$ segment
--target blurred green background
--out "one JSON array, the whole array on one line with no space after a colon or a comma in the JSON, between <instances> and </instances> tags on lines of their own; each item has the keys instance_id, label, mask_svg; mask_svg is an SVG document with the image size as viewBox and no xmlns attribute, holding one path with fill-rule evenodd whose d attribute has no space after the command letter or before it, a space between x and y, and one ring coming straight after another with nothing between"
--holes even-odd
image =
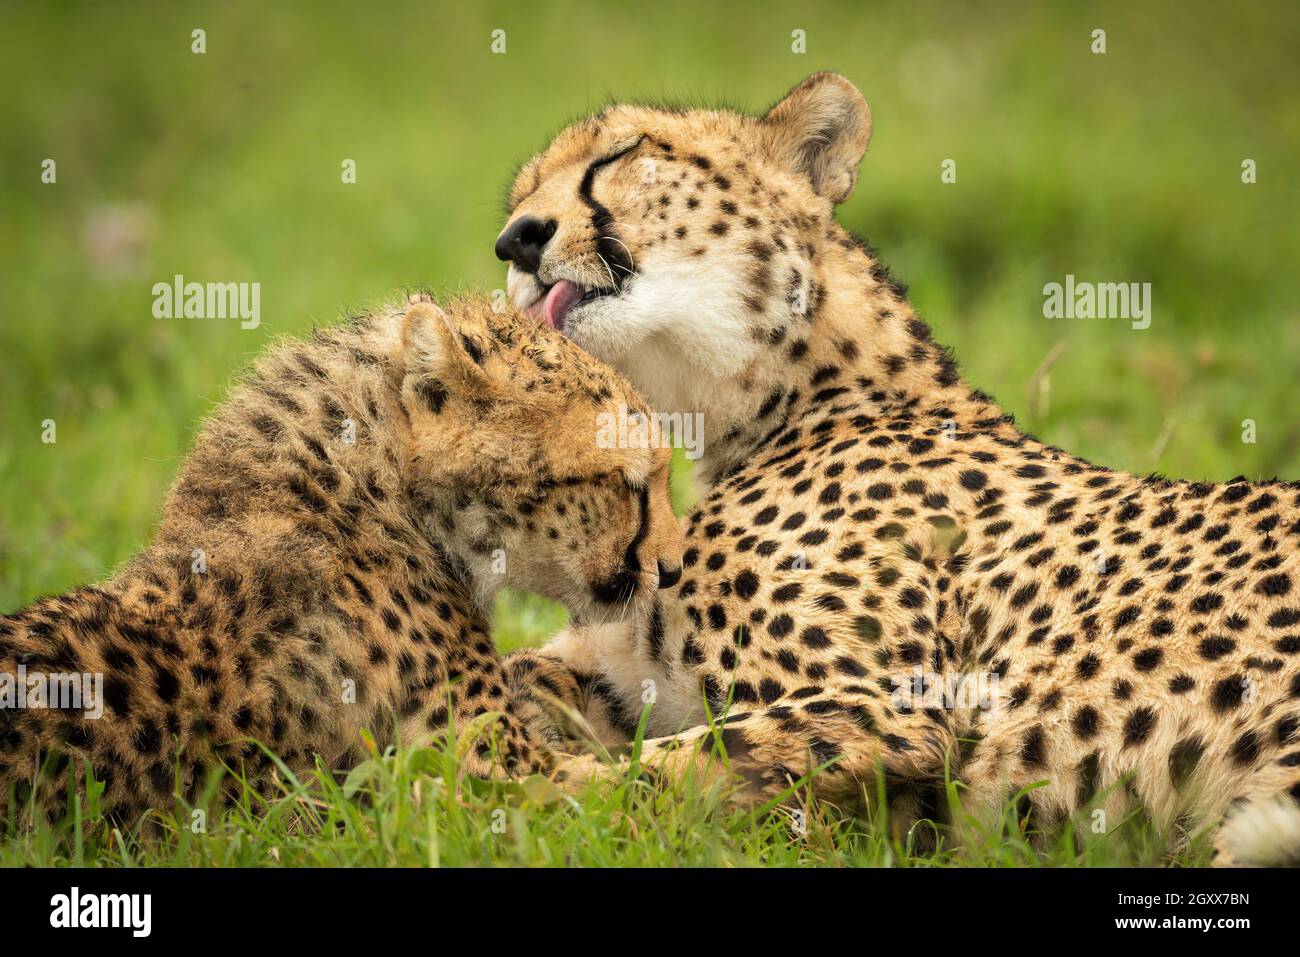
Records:
<instances>
[{"instance_id":1,"label":"blurred green background","mask_svg":"<svg viewBox=\"0 0 1300 957\"><path fill-rule=\"evenodd\" d=\"M840 220L877 244L941 339L954 345L971 382L993 393L1038 436L1110 466L1191 478L1300 476L1300 183L1300 16L1294 3L933 4L656 2L639 4L272 4L228 3L3 4L0 16L0 611L104 575L149 540L163 495L199 421L222 397L227 380L273 335L300 332L407 286L493 289L504 282L492 248L511 171L565 122L616 98L667 99L761 110L812 70L834 68L858 83L875 112L874 142ZM1153 325L1139 332L1121 320L1045 320L1042 286L1069 273L1082 280L1152 282ZM245 332L235 320L154 319L150 287L179 273L194 281L261 282L262 327ZM503 644L541 640L563 617L537 600L510 600L501 620ZM957 161L957 184L940 183L942 160ZM1241 183L1241 162L1256 161L1258 184ZM57 421L57 444L40 442L44 419ZM205 29L207 53L191 53L191 31ZM40 182L44 159L57 161L57 183ZM1091 53L1094 28L1106 30L1107 53ZM491 53L492 30L506 30L506 53ZM356 184L341 183L343 160L356 160ZM1242 443L1242 420L1256 421L1257 443ZM791 52L794 29L806 31L806 54Z\"/></svg>"}]
</instances>

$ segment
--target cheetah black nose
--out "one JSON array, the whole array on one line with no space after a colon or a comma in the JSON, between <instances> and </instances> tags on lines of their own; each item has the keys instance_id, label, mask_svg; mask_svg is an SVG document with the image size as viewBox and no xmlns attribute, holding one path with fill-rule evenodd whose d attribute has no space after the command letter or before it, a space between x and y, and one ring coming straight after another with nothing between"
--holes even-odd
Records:
<instances>
[{"instance_id":1,"label":"cheetah black nose","mask_svg":"<svg viewBox=\"0 0 1300 957\"><path fill-rule=\"evenodd\" d=\"M555 233L557 225L554 219L545 221L533 216L523 216L507 226L498 237L495 246L495 253L499 260L512 262L525 272L536 274L540 266L543 247Z\"/></svg>"}]
</instances>

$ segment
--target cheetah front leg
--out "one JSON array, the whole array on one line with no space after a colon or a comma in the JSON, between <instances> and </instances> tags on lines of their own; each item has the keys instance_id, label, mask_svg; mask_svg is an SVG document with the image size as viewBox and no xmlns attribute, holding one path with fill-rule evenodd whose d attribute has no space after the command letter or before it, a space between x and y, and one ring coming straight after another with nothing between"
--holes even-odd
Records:
<instances>
[{"instance_id":1,"label":"cheetah front leg","mask_svg":"<svg viewBox=\"0 0 1300 957\"><path fill-rule=\"evenodd\" d=\"M574 716L582 711L582 694L579 676L563 661L542 651L530 648L516 651L506 656L504 662L510 701L519 720L551 749L570 750L575 739Z\"/></svg>"},{"instance_id":2,"label":"cheetah front leg","mask_svg":"<svg viewBox=\"0 0 1300 957\"><path fill-rule=\"evenodd\" d=\"M628 751L632 743L640 714L629 709L610 677L610 671L627 658L626 650L635 647L636 623L630 622L564 628L542 647L540 654L558 663L573 677L579 688L579 700L576 708L564 716L570 739L586 750L617 753ZM602 654L602 650L614 649L612 656Z\"/></svg>"},{"instance_id":3,"label":"cheetah front leg","mask_svg":"<svg viewBox=\"0 0 1300 957\"><path fill-rule=\"evenodd\" d=\"M422 686L407 685L400 731L403 740L419 746L455 727L456 735L469 745L463 756L463 771L478 778L520 777L553 773L562 754L582 750L594 740L583 712L590 698L591 676L580 673L546 649L523 649L504 656L480 646L451 649L441 667L442 675ZM484 727L485 715L496 715Z\"/></svg>"},{"instance_id":4,"label":"cheetah front leg","mask_svg":"<svg viewBox=\"0 0 1300 957\"><path fill-rule=\"evenodd\" d=\"M892 780L935 780L941 777L952 739L949 727L920 712L899 713L883 707L879 697L829 688L816 696L797 698L788 695L767 707L727 714L714 725L695 726L678 734L644 741L638 765L666 787L689 779L706 783L732 778L737 786L732 799L751 807L781 797L793 784L811 774L817 794L833 803L855 803L880 771ZM562 757L554 777L564 788L579 792L593 780L608 779L629 772L629 757L608 764L591 754Z\"/></svg>"},{"instance_id":5,"label":"cheetah front leg","mask_svg":"<svg viewBox=\"0 0 1300 957\"><path fill-rule=\"evenodd\" d=\"M408 683L401 706L400 738L409 745L420 746L450 732L463 746L461 763L464 773L479 778L525 777L532 774L549 774L555 769L558 750L566 744L558 716L577 707L580 697L577 683L562 663L530 649L505 656L479 648L458 649L449 654L438 676L419 687Z\"/></svg>"},{"instance_id":6,"label":"cheetah front leg","mask_svg":"<svg viewBox=\"0 0 1300 957\"><path fill-rule=\"evenodd\" d=\"M630 622L608 625L564 628L540 649L522 649L505 656L504 662L517 715L537 732L553 748L567 752L592 751L599 754L629 751L640 714L630 714L607 679L596 651L602 641L621 648L631 643Z\"/></svg>"}]
</instances>

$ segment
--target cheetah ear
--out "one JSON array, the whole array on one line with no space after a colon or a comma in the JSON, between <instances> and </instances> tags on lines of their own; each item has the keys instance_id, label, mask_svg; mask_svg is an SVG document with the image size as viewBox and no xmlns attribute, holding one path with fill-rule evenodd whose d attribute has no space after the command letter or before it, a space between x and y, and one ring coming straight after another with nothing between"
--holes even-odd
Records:
<instances>
[{"instance_id":1,"label":"cheetah ear","mask_svg":"<svg viewBox=\"0 0 1300 957\"><path fill-rule=\"evenodd\" d=\"M816 193L834 203L842 202L851 192L856 180L858 166L868 147L872 123L870 110L863 96L849 80L835 73L821 72L808 77L772 108L761 120L770 153L777 162L789 169L796 170L809 179Z\"/></svg>"},{"instance_id":2,"label":"cheetah ear","mask_svg":"<svg viewBox=\"0 0 1300 957\"><path fill-rule=\"evenodd\" d=\"M411 306L402 319L401 332L403 350L410 377L438 379L456 391L484 396L490 389L490 381L483 367L484 353L482 344L472 331L458 329L451 318L431 300L426 298L413 298Z\"/></svg>"}]
</instances>

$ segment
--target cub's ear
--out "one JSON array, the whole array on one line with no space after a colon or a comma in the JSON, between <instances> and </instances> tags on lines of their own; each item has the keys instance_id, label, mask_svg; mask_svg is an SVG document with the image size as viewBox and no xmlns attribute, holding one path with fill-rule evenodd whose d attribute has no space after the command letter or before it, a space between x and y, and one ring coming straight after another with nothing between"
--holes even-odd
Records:
<instances>
[{"instance_id":1,"label":"cub's ear","mask_svg":"<svg viewBox=\"0 0 1300 957\"><path fill-rule=\"evenodd\" d=\"M849 80L835 73L821 72L812 75L797 86L762 118L761 123L766 133L769 152L778 163L807 177L816 193L834 203L842 202L851 192L856 180L858 166L869 144L872 122L870 110L863 96Z\"/></svg>"},{"instance_id":2,"label":"cub's ear","mask_svg":"<svg viewBox=\"0 0 1300 957\"><path fill-rule=\"evenodd\" d=\"M484 350L479 336L471 330L457 328L450 317L433 302L425 299L415 299L401 321L402 352L407 361L408 379L440 382L456 391L480 395L489 391L490 383L483 366Z\"/></svg>"}]
</instances>

